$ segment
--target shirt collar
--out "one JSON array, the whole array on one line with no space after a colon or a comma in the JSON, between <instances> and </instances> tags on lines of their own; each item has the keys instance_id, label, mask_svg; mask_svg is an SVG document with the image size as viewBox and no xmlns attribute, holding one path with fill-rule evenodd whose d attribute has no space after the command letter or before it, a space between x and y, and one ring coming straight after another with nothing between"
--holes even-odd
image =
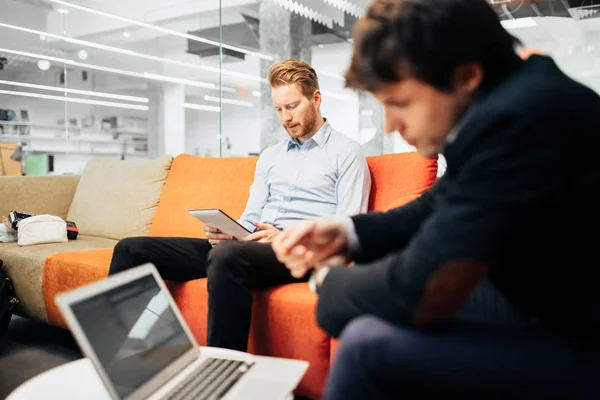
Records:
<instances>
[{"instance_id":1,"label":"shirt collar","mask_svg":"<svg viewBox=\"0 0 600 400\"><path fill-rule=\"evenodd\" d=\"M452 143L456 138L466 123L472 115L476 106L475 104L468 109L455 125L450 132L446 138L446 144Z\"/></svg>"},{"instance_id":2,"label":"shirt collar","mask_svg":"<svg viewBox=\"0 0 600 400\"><path fill-rule=\"evenodd\" d=\"M309 145L313 141L322 149L327 142L327 141L331 133L331 126L325 117L324 119L324 123L311 139L310 139L302 145L294 138L290 138L288 141L287 150L289 151L292 147L296 146L300 147Z\"/></svg>"}]
</instances>

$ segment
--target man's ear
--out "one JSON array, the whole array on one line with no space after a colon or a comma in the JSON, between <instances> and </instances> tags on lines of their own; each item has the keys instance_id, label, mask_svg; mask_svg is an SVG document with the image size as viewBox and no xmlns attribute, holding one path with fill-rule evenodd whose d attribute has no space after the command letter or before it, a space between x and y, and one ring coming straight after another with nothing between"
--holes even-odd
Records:
<instances>
[{"instance_id":1,"label":"man's ear","mask_svg":"<svg viewBox=\"0 0 600 400\"><path fill-rule=\"evenodd\" d=\"M314 101L315 105L317 108L320 107L322 100L322 95L320 91L321 90L317 90L313 93L312 100Z\"/></svg>"},{"instance_id":2,"label":"man's ear","mask_svg":"<svg viewBox=\"0 0 600 400\"><path fill-rule=\"evenodd\" d=\"M480 64L476 63L468 63L460 66L456 68L453 74L453 85L455 89L462 91L473 93L479 88L484 77L484 73Z\"/></svg>"}]
</instances>

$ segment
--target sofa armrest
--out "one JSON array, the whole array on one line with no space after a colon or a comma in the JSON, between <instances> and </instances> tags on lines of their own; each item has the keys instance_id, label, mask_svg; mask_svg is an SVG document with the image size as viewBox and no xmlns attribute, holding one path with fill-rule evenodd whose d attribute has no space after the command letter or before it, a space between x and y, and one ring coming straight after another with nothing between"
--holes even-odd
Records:
<instances>
[{"instance_id":1,"label":"sofa armrest","mask_svg":"<svg viewBox=\"0 0 600 400\"><path fill-rule=\"evenodd\" d=\"M10 210L15 210L35 214L50 214L58 216L65 219L72 201L80 176L78 175L67 175L65 176L42 176L20 177L0 177L0 216L7 216Z\"/></svg>"}]
</instances>

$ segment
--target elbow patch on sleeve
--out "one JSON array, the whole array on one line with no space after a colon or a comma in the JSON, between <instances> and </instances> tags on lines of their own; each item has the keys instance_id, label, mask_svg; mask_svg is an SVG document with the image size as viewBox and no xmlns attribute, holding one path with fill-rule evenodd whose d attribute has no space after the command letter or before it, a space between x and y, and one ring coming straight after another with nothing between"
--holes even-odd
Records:
<instances>
[{"instance_id":1,"label":"elbow patch on sleeve","mask_svg":"<svg viewBox=\"0 0 600 400\"><path fill-rule=\"evenodd\" d=\"M422 327L450 320L461 306L468 300L469 296L478 283L486 277L490 268L487 263L475 260L454 260L444 265L430 276L426 283L423 294L415 309L414 316L414 325L417 327Z\"/></svg>"}]
</instances>

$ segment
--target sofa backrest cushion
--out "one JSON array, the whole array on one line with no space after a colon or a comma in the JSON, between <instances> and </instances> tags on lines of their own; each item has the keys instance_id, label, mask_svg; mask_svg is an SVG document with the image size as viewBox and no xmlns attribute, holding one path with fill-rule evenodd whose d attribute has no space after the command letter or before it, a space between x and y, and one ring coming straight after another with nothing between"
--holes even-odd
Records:
<instances>
[{"instance_id":1,"label":"sofa backrest cushion","mask_svg":"<svg viewBox=\"0 0 600 400\"><path fill-rule=\"evenodd\" d=\"M188 214L188 209L219 208L237 220L242 214L249 196L249 188L253 181L257 157L228 158L199 157L186 154L182 154L174 159L150 232L151 236L205 237L201 222ZM382 211L414 199L434 183L437 173L437 160L424 158L415 153L402 153L367 157L368 164L372 175L372 184L369 210Z\"/></svg>"},{"instance_id":2,"label":"sofa backrest cushion","mask_svg":"<svg viewBox=\"0 0 600 400\"><path fill-rule=\"evenodd\" d=\"M222 158L204 157L182 154L174 159L150 232L150 236L160 236L205 237L201 222L189 215L187 211L191 209L219 208L235 219L239 218L243 212L249 196L249 188L253 181L257 157Z\"/></svg>"},{"instance_id":3,"label":"sofa backrest cushion","mask_svg":"<svg viewBox=\"0 0 600 400\"><path fill-rule=\"evenodd\" d=\"M431 186L436 180L438 167L437 158L427 159L414 152L391 154L367 157L367 161L370 169L372 180L371 192L369 204L369 211L385 211L391 208L399 206L417 197Z\"/></svg>"},{"instance_id":4,"label":"sofa backrest cushion","mask_svg":"<svg viewBox=\"0 0 600 400\"><path fill-rule=\"evenodd\" d=\"M134 236L147 235L152 224L173 158L167 155L153 159L143 160L118 160L101 157L94 157L89 160L82 173L66 219L76 223L82 235L96 236L118 240L127 237Z\"/></svg>"}]
</instances>

